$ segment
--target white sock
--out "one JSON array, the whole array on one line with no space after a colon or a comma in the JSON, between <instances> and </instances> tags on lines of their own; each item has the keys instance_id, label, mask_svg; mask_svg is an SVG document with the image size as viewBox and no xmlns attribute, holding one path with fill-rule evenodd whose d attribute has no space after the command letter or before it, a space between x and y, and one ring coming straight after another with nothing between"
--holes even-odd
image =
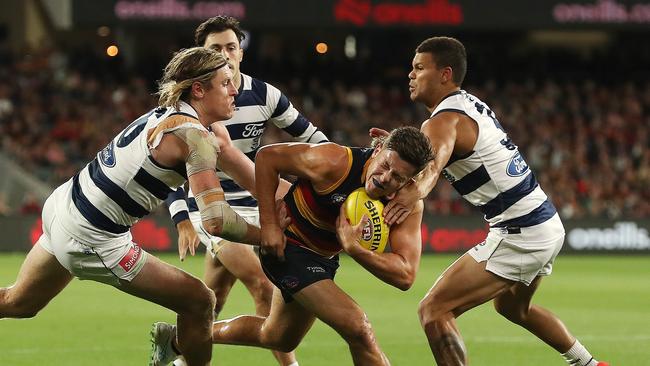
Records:
<instances>
[{"instance_id":1,"label":"white sock","mask_svg":"<svg viewBox=\"0 0 650 366\"><path fill-rule=\"evenodd\" d=\"M175 359L172 366L187 366L187 365L182 357Z\"/></svg>"},{"instance_id":2,"label":"white sock","mask_svg":"<svg viewBox=\"0 0 650 366\"><path fill-rule=\"evenodd\" d=\"M562 354L567 363L571 366L597 366L598 361L596 361L586 348L576 339L576 340L572 347L567 352Z\"/></svg>"},{"instance_id":3,"label":"white sock","mask_svg":"<svg viewBox=\"0 0 650 366\"><path fill-rule=\"evenodd\" d=\"M296 360L296 362L292 363L289 365L287 366L299 366L299 364Z\"/></svg>"}]
</instances>

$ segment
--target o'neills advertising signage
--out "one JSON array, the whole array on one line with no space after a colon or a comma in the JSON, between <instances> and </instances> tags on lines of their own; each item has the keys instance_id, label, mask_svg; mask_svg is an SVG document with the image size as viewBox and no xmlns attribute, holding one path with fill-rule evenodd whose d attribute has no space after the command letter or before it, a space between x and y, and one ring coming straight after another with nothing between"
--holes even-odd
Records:
<instances>
[{"instance_id":1,"label":"o'neills advertising signage","mask_svg":"<svg viewBox=\"0 0 650 366\"><path fill-rule=\"evenodd\" d=\"M650 252L650 237L647 223L644 227L633 221L621 221L613 223L608 227L588 225L588 224L570 228L567 231L565 246L570 248L564 248L579 251L608 251L612 250L621 251L646 251Z\"/></svg>"},{"instance_id":2,"label":"o'neills advertising signage","mask_svg":"<svg viewBox=\"0 0 650 366\"><path fill-rule=\"evenodd\" d=\"M562 252L609 253L641 253L650 254L650 219L642 220L619 220L589 219L573 220L563 219L566 235ZM462 253L485 239L489 228L480 215L464 216L443 216L424 214L421 232L424 252L445 252ZM137 223L131 230L134 242L147 251L176 251L177 233L171 220L163 214L146 218ZM4 217L0 218L0 251L28 251L38 239L42 232L40 217L26 217Z\"/></svg>"}]
</instances>

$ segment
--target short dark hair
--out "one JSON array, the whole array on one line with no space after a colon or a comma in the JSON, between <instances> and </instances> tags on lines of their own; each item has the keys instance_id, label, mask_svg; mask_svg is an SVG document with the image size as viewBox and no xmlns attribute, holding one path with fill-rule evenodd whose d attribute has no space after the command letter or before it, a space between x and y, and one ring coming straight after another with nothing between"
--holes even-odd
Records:
<instances>
[{"instance_id":1,"label":"short dark hair","mask_svg":"<svg viewBox=\"0 0 650 366\"><path fill-rule=\"evenodd\" d=\"M195 42L196 46L203 46L208 36L212 33L217 33L225 31L229 29L235 33L240 43L245 39L245 34L240 27L239 21L233 17L224 15L220 15L208 19L198 26L195 31Z\"/></svg>"},{"instance_id":2,"label":"short dark hair","mask_svg":"<svg viewBox=\"0 0 650 366\"><path fill-rule=\"evenodd\" d=\"M397 152L401 159L416 167L416 174L422 171L430 161L434 159L434 154L428 138L417 128L410 126L405 126L393 129L383 142L383 147Z\"/></svg>"},{"instance_id":3,"label":"short dark hair","mask_svg":"<svg viewBox=\"0 0 650 366\"><path fill-rule=\"evenodd\" d=\"M463 44L455 38L447 37L432 37L422 42L416 49L416 53L430 53L438 67L451 67L453 74L453 81L458 87L463 83L467 69L467 57L465 48Z\"/></svg>"}]
</instances>

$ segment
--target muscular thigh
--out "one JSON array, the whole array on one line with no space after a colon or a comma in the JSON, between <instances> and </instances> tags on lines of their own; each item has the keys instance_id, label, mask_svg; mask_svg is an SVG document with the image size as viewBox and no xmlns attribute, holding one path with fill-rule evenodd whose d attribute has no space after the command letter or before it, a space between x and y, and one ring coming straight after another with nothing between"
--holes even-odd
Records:
<instances>
[{"instance_id":1,"label":"muscular thigh","mask_svg":"<svg viewBox=\"0 0 650 366\"><path fill-rule=\"evenodd\" d=\"M270 313L264 324L263 331L268 332L267 337L276 337L290 343L297 345L302 339L314 323L315 319L315 314L298 302L294 301L287 303L284 298L281 292L278 288L274 288L271 308Z\"/></svg>"},{"instance_id":2,"label":"muscular thigh","mask_svg":"<svg viewBox=\"0 0 650 366\"><path fill-rule=\"evenodd\" d=\"M336 330L340 333L345 333L345 330L358 324L368 322L364 312L361 308L351 297L335 284L333 280L322 280L306 287L293 295L293 298L305 308L315 314L315 316Z\"/></svg>"},{"instance_id":3,"label":"muscular thigh","mask_svg":"<svg viewBox=\"0 0 650 366\"><path fill-rule=\"evenodd\" d=\"M457 316L472 308L484 303L494 298L508 289L513 283L513 281L501 278L485 269L485 262L478 262L468 254L464 254L443 272L434 285L427 294L424 301L427 301L429 305L434 307L441 312L452 312Z\"/></svg>"},{"instance_id":4,"label":"muscular thigh","mask_svg":"<svg viewBox=\"0 0 650 366\"><path fill-rule=\"evenodd\" d=\"M195 299L207 296L209 291L202 281L188 273L182 270L164 262L149 254L142 268L132 281L128 282L123 280L117 288L125 292L153 302L177 312L183 310L186 306L190 306Z\"/></svg>"}]
</instances>

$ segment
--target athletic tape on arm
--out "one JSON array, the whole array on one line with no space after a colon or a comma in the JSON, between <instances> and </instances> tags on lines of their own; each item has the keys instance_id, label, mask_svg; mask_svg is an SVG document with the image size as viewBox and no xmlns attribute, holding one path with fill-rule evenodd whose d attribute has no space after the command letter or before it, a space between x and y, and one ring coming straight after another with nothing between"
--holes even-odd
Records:
<instances>
[{"instance_id":1,"label":"athletic tape on arm","mask_svg":"<svg viewBox=\"0 0 650 366\"><path fill-rule=\"evenodd\" d=\"M216 137L212 133L194 128L183 128L172 131L173 134L181 139L188 145L189 152L186 162L187 177L205 170L216 170L217 157L220 150Z\"/></svg>"},{"instance_id":2,"label":"athletic tape on arm","mask_svg":"<svg viewBox=\"0 0 650 366\"><path fill-rule=\"evenodd\" d=\"M218 235L232 241L242 241L246 236L248 229L248 223L232 209L225 200L224 194L222 188L214 188L199 193L195 195L196 202L199 209L202 221L204 222L215 219L222 221L222 230Z\"/></svg>"}]
</instances>

